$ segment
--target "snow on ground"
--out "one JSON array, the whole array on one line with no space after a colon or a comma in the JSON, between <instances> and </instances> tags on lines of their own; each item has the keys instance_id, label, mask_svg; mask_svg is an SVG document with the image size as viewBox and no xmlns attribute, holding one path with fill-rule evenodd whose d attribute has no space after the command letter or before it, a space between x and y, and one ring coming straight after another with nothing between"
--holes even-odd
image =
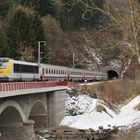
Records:
<instances>
[{"instance_id":1,"label":"snow on ground","mask_svg":"<svg viewBox=\"0 0 140 140\"><path fill-rule=\"evenodd\" d=\"M102 82L103 81L100 81L96 82L86 82L79 85L94 85L104 83L104 81ZM108 80L110 81L106 81L110 83L111 82L113 82L113 80ZM115 80L116 82L116 79ZM118 79L117 78L117 80L118 80Z\"/></svg>"},{"instance_id":2,"label":"snow on ground","mask_svg":"<svg viewBox=\"0 0 140 140\"><path fill-rule=\"evenodd\" d=\"M49 140L47 139L46 139L38 135L37 134L37 138L41 140Z\"/></svg>"},{"instance_id":3,"label":"snow on ground","mask_svg":"<svg viewBox=\"0 0 140 140\"><path fill-rule=\"evenodd\" d=\"M104 83L102 82L92 82L88 83L89 82L81 84L79 85L95 85L100 83Z\"/></svg>"},{"instance_id":4,"label":"snow on ground","mask_svg":"<svg viewBox=\"0 0 140 140\"><path fill-rule=\"evenodd\" d=\"M63 125L76 128L83 129L87 129L92 128L95 130L97 130L99 126L103 126L104 128L108 128L109 125L114 126L130 126L134 124L139 122L140 124L140 111L138 111L134 110L134 107L140 103L140 96L138 96L135 98L133 100L123 107L121 109L119 113L120 114L115 114L114 112L104 105L102 104L106 110L107 111L102 111L101 113L96 111L95 107L100 102L98 99L94 99L85 94L83 96L82 94L80 95L71 97L69 96L67 97L66 106L68 115L63 119L60 125ZM68 112L73 109L75 111L72 117Z\"/></svg>"}]
</instances>

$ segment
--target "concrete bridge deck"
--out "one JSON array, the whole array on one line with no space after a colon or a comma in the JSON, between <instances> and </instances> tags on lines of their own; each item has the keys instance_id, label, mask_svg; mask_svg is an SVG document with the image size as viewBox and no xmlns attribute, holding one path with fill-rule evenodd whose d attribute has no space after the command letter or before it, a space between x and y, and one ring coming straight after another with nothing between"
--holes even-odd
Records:
<instances>
[{"instance_id":1,"label":"concrete bridge deck","mask_svg":"<svg viewBox=\"0 0 140 140\"><path fill-rule=\"evenodd\" d=\"M0 83L0 132L2 136L0 138L2 140L33 140L35 136L34 133L34 128L45 128L49 127L58 126L60 122L61 122L65 115L65 109L66 91L68 87L67 82L63 81L57 81L49 82L45 81L43 82L20 82L4 83Z\"/></svg>"},{"instance_id":2,"label":"concrete bridge deck","mask_svg":"<svg viewBox=\"0 0 140 140\"><path fill-rule=\"evenodd\" d=\"M66 90L68 88L67 84L68 86L67 82L63 81L55 81L53 82L20 82L4 83L0 83L0 98L15 96L23 95L32 94L38 93L49 92L53 91Z\"/></svg>"}]
</instances>

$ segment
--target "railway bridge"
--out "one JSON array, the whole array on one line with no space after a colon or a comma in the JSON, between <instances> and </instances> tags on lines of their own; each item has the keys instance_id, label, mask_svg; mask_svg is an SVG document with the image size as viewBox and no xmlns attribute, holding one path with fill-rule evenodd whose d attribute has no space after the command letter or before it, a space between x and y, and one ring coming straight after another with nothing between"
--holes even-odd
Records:
<instances>
[{"instance_id":1,"label":"railway bridge","mask_svg":"<svg viewBox=\"0 0 140 140\"><path fill-rule=\"evenodd\" d=\"M43 81L41 82L16 82L4 83L0 83L0 131L1 135L0 139L3 140L33 140L35 136L34 134L34 130L49 127L58 126L58 125L64 117L65 115L65 102L67 86L67 82L63 81ZM119 69L114 69L114 67L106 67L103 72L107 72L110 79L111 78L116 77L120 77L121 73L121 68Z\"/></svg>"},{"instance_id":2,"label":"railway bridge","mask_svg":"<svg viewBox=\"0 0 140 140\"><path fill-rule=\"evenodd\" d=\"M57 126L61 121L65 115L65 99L66 95L67 83L63 81L61 82L20 82L4 83L0 83L0 131L1 135L0 139L3 140L33 140L35 136L34 134L34 130L36 129L48 127Z\"/></svg>"}]
</instances>

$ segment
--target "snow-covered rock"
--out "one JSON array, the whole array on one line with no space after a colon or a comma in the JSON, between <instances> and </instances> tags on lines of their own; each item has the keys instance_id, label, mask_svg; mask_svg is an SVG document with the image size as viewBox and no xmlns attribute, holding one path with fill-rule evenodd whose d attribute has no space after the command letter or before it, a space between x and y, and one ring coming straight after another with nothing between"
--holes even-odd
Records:
<instances>
[{"instance_id":1,"label":"snow-covered rock","mask_svg":"<svg viewBox=\"0 0 140 140\"><path fill-rule=\"evenodd\" d=\"M95 99L92 98L87 95L83 94L80 95L71 97L69 95L67 98L66 105L67 111L67 115L62 121L60 125L63 125L76 128L83 129L87 129L91 128L95 130L96 130L100 127L98 126L103 126L103 128L108 128L108 126L130 126L139 122L140 122L140 111L136 111L134 108L136 105L140 103L140 96L138 96L126 105L121 108L119 114L117 114L103 104L100 103L104 101L102 101ZM101 104L104 108L105 111L97 112L96 109L97 105L98 105ZM69 113L72 108L75 111L71 116L70 113Z\"/></svg>"}]
</instances>

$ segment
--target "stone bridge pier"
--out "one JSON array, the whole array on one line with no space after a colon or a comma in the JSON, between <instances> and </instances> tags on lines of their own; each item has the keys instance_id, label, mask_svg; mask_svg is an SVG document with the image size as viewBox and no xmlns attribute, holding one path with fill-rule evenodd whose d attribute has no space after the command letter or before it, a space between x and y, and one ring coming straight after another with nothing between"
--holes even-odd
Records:
<instances>
[{"instance_id":1,"label":"stone bridge pier","mask_svg":"<svg viewBox=\"0 0 140 140\"><path fill-rule=\"evenodd\" d=\"M34 130L37 129L49 127L58 126L61 121L65 115L65 104L66 90L60 90L58 91L49 92L43 93L37 93L25 95L16 96L3 98L0 98L0 131L1 135L0 140L35 140L35 137Z\"/></svg>"}]
</instances>

